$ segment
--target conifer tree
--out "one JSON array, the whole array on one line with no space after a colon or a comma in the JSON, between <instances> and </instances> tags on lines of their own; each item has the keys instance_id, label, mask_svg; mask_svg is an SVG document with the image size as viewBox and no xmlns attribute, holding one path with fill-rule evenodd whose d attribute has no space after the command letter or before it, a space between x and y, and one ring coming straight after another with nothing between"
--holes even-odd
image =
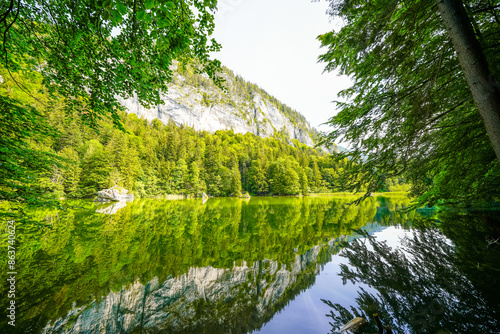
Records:
<instances>
[{"instance_id":1,"label":"conifer tree","mask_svg":"<svg viewBox=\"0 0 500 334\"><path fill-rule=\"evenodd\" d=\"M500 33L499 6L486 1L452 0L378 0L370 2L331 0L330 15L344 19L345 24L342 28L319 36L320 41L327 50L319 59L326 63L327 72L336 69L352 78L354 85L339 94L343 101L336 102L340 112L329 120L334 129L328 136L328 141L340 139L352 144L353 150L339 154L338 164L348 157L342 184L345 190L362 190L366 185L370 191L380 190L381 177L390 178L403 177L412 184L412 193L429 204L439 201L467 202L493 198L500 195L500 166L498 154L500 145L500 102L496 78L500 77L500 47L497 37ZM489 104L487 115L480 109Z\"/></svg>"}]
</instances>

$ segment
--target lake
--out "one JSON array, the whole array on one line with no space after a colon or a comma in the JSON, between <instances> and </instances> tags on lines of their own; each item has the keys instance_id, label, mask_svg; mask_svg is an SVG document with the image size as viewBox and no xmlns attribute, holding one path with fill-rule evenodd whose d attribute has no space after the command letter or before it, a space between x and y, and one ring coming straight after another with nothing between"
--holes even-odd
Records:
<instances>
[{"instance_id":1,"label":"lake","mask_svg":"<svg viewBox=\"0 0 500 334\"><path fill-rule=\"evenodd\" d=\"M173 201L150 199L107 205L83 201L67 202L74 210L40 210L32 213L44 224L17 224L16 229L16 327L8 326L3 315L0 333L322 333L329 333L358 315L370 320L366 332L377 332L371 314L378 313L384 325L390 325L396 333L500 333L500 226L497 212L437 212L432 209L403 210L411 203L404 197L371 197L358 206L349 204L353 198L326 196L316 197L253 198L249 200L212 198L205 203L198 199ZM5 283L0 293L2 311L8 308L7 287ZM2 261L2 281L7 279L6 261ZM2 240L8 239L2 230Z\"/></svg>"}]
</instances>

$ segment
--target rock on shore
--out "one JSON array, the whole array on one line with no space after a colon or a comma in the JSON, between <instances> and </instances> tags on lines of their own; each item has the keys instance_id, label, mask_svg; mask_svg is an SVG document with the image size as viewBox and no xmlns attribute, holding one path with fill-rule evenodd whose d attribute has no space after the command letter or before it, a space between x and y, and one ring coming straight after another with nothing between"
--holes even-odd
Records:
<instances>
[{"instance_id":1,"label":"rock on shore","mask_svg":"<svg viewBox=\"0 0 500 334\"><path fill-rule=\"evenodd\" d=\"M126 200L132 200L134 199L134 195L130 194L128 194L128 190L124 188L119 187L115 187L107 189L102 190L98 192L98 196L96 200L96 201L101 202L107 202L114 201L116 202Z\"/></svg>"}]
</instances>

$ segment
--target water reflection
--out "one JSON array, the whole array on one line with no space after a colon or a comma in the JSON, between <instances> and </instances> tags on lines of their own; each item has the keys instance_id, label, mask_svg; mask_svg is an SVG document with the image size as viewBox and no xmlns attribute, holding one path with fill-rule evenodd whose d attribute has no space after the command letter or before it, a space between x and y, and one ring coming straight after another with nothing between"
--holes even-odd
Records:
<instances>
[{"instance_id":1,"label":"water reflection","mask_svg":"<svg viewBox=\"0 0 500 334\"><path fill-rule=\"evenodd\" d=\"M212 199L203 205L201 200L173 201L143 200L131 202L110 215L94 213L100 209L93 203L76 203L81 209L64 212L40 211L33 215L53 225L37 232L19 226L17 319L15 333L73 333L114 332L223 333L245 333L261 327L299 293L313 284L320 267L339 251L341 242L352 240L358 236L354 231L361 228L371 233L396 220L405 224L414 217L412 212L403 216L394 215L394 209L407 205L406 199L370 199L359 206L348 206L350 199L328 198L254 198L248 202L228 199ZM7 302L5 286L1 285L1 306L4 310ZM0 332L12 332L12 328L1 323ZM377 209L382 201L387 210Z\"/></svg>"},{"instance_id":2,"label":"water reflection","mask_svg":"<svg viewBox=\"0 0 500 334\"><path fill-rule=\"evenodd\" d=\"M355 301L357 305L351 307L326 300L332 311L328 316L332 319L332 332L355 317L360 316L371 320L373 313L379 313L384 324L389 326L398 333L498 333L500 329L499 298L499 278L500 248L488 241L498 234L498 222L485 222L486 216L456 214L444 213L438 221L439 230L435 224L427 224L406 234L398 248L389 246L387 242L368 235L363 239L358 239L346 245L340 255L348 259L348 265L341 265L341 277L345 283L361 284ZM372 320L370 326L364 330L376 332L377 328ZM363 286L370 288L372 292L367 291Z\"/></svg>"}]
</instances>

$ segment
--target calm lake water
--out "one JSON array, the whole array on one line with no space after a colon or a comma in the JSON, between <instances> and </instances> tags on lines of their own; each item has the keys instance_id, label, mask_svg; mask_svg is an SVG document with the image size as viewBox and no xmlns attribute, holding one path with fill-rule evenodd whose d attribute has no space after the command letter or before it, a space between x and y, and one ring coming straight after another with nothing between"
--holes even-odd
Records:
<instances>
[{"instance_id":1,"label":"calm lake water","mask_svg":"<svg viewBox=\"0 0 500 334\"><path fill-rule=\"evenodd\" d=\"M334 197L296 198L209 199L205 204L200 200L138 200L109 206L87 202L70 202L77 207L74 211L38 211L33 214L51 227L17 226L16 327L8 326L5 311L8 306L7 284L2 284L0 295L2 314L0 333L283 333L329 333L358 315L370 319L373 313L378 312L384 324L390 325L396 333L500 333L500 224L494 213L437 213L432 210L400 211L410 204L406 198L370 198L358 206L349 205L350 199ZM2 281L6 283L6 261L2 261ZM371 322L366 331L377 332ZM2 231L2 244L6 244L6 233Z\"/></svg>"}]
</instances>

